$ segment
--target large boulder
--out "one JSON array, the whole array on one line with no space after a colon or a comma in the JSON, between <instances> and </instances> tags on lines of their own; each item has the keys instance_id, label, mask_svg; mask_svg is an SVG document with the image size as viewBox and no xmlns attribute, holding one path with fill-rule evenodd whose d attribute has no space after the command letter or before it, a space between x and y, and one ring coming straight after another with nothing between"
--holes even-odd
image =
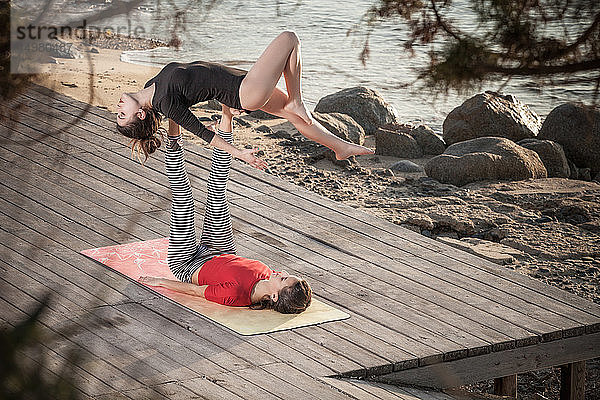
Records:
<instances>
[{"instance_id":1,"label":"large boulder","mask_svg":"<svg viewBox=\"0 0 600 400\"><path fill-rule=\"evenodd\" d=\"M527 138L535 137L538 133L541 126L541 119L536 113L530 110L528 106L518 100L511 95L502 95L495 92L488 91L478 94L467 100L460 106L450 112L443 123L443 138L448 145L476 138L490 136L507 138L515 142Z\"/></svg>"},{"instance_id":2,"label":"large boulder","mask_svg":"<svg viewBox=\"0 0 600 400\"><path fill-rule=\"evenodd\" d=\"M531 138L533 139L527 139L517 142L517 144L528 149L535 151L542 161L547 171L549 177L568 178L571 174L569 164L561 145L553 141L547 140L540 140Z\"/></svg>"},{"instance_id":3,"label":"large boulder","mask_svg":"<svg viewBox=\"0 0 600 400\"><path fill-rule=\"evenodd\" d=\"M442 138L433 131L429 126L425 125L414 126L409 124L393 123L389 123L381 126L380 129L408 134L415 140L423 154L434 155L438 155L443 153L446 147L446 146Z\"/></svg>"},{"instance_id":4,"label":"large boulder","mask_svg":"<svg viewBox=\"0 0 600 400\"><path fill-rule=\"evenodd\" d=\"M428 176L444 183L448 183L459 186L474 182L488 180L521 180L531 178L547 178L547 172L537 153L531 150L524 148L505 138L491 137L483 137L462 142L449 146L443 154L432 158L425 165L425 171Z\"/></svg>"},{"instance_id":5,"label":"large boulder","mask_svg":"<svg viewBox=\"0 0 600 400\"><path fill-rule=\"evenodd\" d=\"M391 156L403 158L419 158L423 156L423 153L415 139L406 132L399 130L394 131L381 128L376 131L375 136L376 145L375 154L378 155Z\"/></svg>"},{"instance_id":6,"label":"large boulder","mask_svg":"<svg viewBox=\"0 0 600 400\"><path fill-rule=\"evenodd\" d=\"M314 110L315 112L324 113L343 113L352 117L364 130L367 135L373 134L381 125L392 122L396 122L398 118L396 110L389 104L375 91L365 87L360 86L345 89L335 93L326 96L320 99Z\"/></svg>"},{"instance_id":7,"label":"large boulder","mask_svg":"<svg viewBox=\"0 0 600 400\"><path fill-rule=\"evenodd\" d=\"M322 113L314 112L312 114L313 118L317 121L333 134L343 139L360 145L364 145L365 133L363 129L353 118L346 114L338 113Z\"/></svg>"},{"instance_id":8,"label":"large boulder","mask_svg":"<svg viewBox=\"0 0 600 400\"><path fill-rule=\"evenodd\" d=\"M376 154L381 155L386 155L404 158L419 158L426 154L439 155L445 150L445 145L442 139L437 135L427 125L421 125L417 127L407 124L393 123L389 123L381 126L375 133L376 145Z\"/></svg>"},{"instance_id":9,"label":"large boulder","mask_svg":"<svg viewBox=\"0 0 600 400\"><path fill-rule=\"evenodd\" d=\"M593 176L600 172L600 111L591 107L571 103L567 103L559 106L552 110L545 120L539 134L539 138L554 141L561 145L568 159L572 160L579 168L590 168Z\"/></svg>"}]
</instances>

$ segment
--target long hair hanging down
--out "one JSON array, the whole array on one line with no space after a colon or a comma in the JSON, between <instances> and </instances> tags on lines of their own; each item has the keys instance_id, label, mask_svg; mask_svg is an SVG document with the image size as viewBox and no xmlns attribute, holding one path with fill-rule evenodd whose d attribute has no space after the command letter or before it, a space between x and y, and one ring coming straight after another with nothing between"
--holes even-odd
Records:
<instances>
[{"instance_id":1,"label":"long hair hanging down","mask_svg":"<svg viewBox=\"0 0 600 400\"><path fill-rule=\"evenodd\" d=\"M131 152L132 158L137 157L141 164L144 164L148 157L160 147L166 133L166 130L160 126L162 118L160 114L150 107L142 107L146 114L145 118L141 119L136 116L130 124L123 126L117 125L117 130L123 135L131 139L129 144L131 148ZM144 155L144 160L140 159L142 154Z\"/></svg>"}]
</instances>

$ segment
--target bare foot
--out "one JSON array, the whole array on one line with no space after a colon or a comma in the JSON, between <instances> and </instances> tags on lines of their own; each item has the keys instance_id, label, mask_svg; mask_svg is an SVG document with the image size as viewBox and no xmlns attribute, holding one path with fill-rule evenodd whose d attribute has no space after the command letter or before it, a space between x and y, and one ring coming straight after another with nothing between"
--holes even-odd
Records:
<instances>
[{"instance_id":1,"label":"bare foot","mask_svg":"<svg viewBox=\"0 0 600 400\"><path fill-rule=\"evenodd\" d=\"M349 143L343 148L336 152L336 160L343 160L351 156L360 155L374 154L374 150L365 147L357 144Z\"/></svg>"},{"instance_id":2,"label":"bare foot","mask_svg":"<svg viewBox=\"0 0 600 400\"><path fill-rule=\"evenodd\" d=\"M306 108L303 102L292 101L288 103L284 106L284 110L297 115L305 121L308 125L312 125L314 122L309 112Z\"/></svg>"}]
</instances>

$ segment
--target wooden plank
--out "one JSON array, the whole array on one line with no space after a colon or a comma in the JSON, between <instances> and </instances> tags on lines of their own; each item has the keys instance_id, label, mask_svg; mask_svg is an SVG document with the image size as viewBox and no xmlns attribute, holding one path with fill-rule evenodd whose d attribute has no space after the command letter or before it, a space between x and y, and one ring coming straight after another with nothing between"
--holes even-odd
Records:
<instances>
[{"instance_id":1,"label":"wooden plank","mask_svg":"<svg viewBox=\"0 0 600 400\"><path fill-rule=\"evenodd\" d=\"M221 354L218 361L221 362L223 361L223 358ZM199 339L197 336L194 340L195 343L198 344L196 343L200 340ZM125 304L121 305L121 307L126 307L127 305L128 304ZM212 367L212 371L214 371L217 369L213 368ZM246 348L246 352L248 352L247 350Z\"/></svg>"},{"instance_id":2,"label":"wooden plank","mask_svg":"<svg viewBox=\"0 0 600 400\"><path fill-rule=\"evenodd\" d=\"M547 342L515 349L448 362L393 373L372 378L375 380L387 383L412 385L437 388L450 388L494 378L499 375L503 376L551 367L571 362L600 357L600 333L593 333L551 342Z\"/></svg>"},{"instance_id":3,"label":"wooden plank","mask_svg":"<svg viewBox=\"0 0 600 400\"><path fill-rule=\"evenodd\" d=\"M513 341L514 338L482 324L473 318L468 318L460 314L471 312L481 317L479 321L493 320L495 326L505 326L514 327L511 333L517 337L532 337L536 335L502 320L502 324L488 312L484 313L459 301L449 304L454 299L441 293L444 289L461 294L463 298L474 298L481 302L481 298L454 285L447 289L449 283L429 275L418 277L423 284L420 288L416 278L408 278L372 263L337 251L323 244L308 238L298 232L287 231L269 218L264 218L265 212L255 215L251 213L252 207L247 203L236 215L251 226L254 231L258 231L259 227L263 229L262 234L266 232L280 241L287 243L286 252L314 264L326 266L328 271L340 278L362 283L373 290L396 300L409 309L411 315L425 315L430 318L440 314L446 314L446 318L436 318L441 330L454 333L458 338L466 330L474 333L465 335L471 338L460 343L475 346L488 345L490 341L498 342ZM500 304L487 301L494 310L500 315L505 308ZM291 253L290 244L313 251ZM546 324L542 326L538 321L534 321L539 329L557 329ZM362 291L365 302L369 300L368 291ZM430 296L414 294L424 290ZM448 327L446 321L452 321L453 327ZM252 231L240 230L250 236ZM269 242L264 245L276 249ZM232 204L239 205L239 200L234 200ZM439 288L439 290L432 290L426 286ZM407 275L414 275L413 271L407 271ZM432 324L426 323L418 325L425 326ZM323 256L315 259L315 254ZM260 211L254 206L253 211ZM404 297L411 300L403 301Z\"/></svg>"},{"instance_id":4,"label":"wooden plank","mask_svg":"<svg viewBox=\"0 0 600 400\"><path fill-rule=\"evenodd\" d=\"M136 336L132 336L119 329L110 319L104 320L96 320L97 313L93 313L92 319L85 308L71 301L60 292L48 287L17 270L13 270L11 274L2 278L16 287L21 285L27 288L27 293L34 299L40 298L50 291L52 295L52 300L48 308L52 313L60 313L61 318L53 319L54 323L50 326L52 330L61 332L65 324L70 330L72 326L76 331L74 335L68 336L71 342L76 338L82 341L85 348L91 347L98 356L98 350L103 349L102 360L113 361L115 366L128 375L135 378L141 382L150 384L158 381L168 381L167 372L175 379L188 379L193 375L189 369L187 375L176 374L176 371L169 368L169 360L152 349L139 342ZM89 323L95 321L95 325L88 327Z\"/></svg>"},{"instance_id":5,"label":"wooden plank","mask_svg":"<svg viewBox=\"0 0 600 400\"><path fill-rule=\"evenodd\" d=\"M288 379L285 377L294 376L293 385L298 388L309 394L308 398L339 400L348 400L348 397L342 394L337 390L333 389L330 385L327 385L302 371L298 371L291 366L285 363L281 363L279 364L270 364L262 367L265 371L275 377L283 380Z\"/></svg>"},{"instance_id":6,"label":"wooden plank","mask_svg":"<svg viewBox=\"0 0 600 400\"><path fill-rule=\"evenodd\" d=\"M57 146L61 146L63 145L57 144Z\"/></svg>"},{"instance_id":7,"label":"wooden plank","mask_svg":"<svg viewBox=\"0 0 600 400\"><path fill-rule=\"evenodd\" d=\"M454 272L448 273L447 269L433 263L412 256L405 260L392 257L392 253L381 251L375 252L362 245L364 236L352 237L352 241L343 237L346 230L338 224L324 221L320 218L311 218L310 214L303 213L301 218L295 216L299 209L295 212L291 209L284 222L278 222L288 228L294 230L299 234L303 234L297 227L304 225L312 226L311 236L317 240L324 240L330 248L351 249L361 265L372 263L378 266L379 273L389 275L395 278L394 283L405 279L414 285L422 282L431 287L440 287L439 283L430 284L431 280L442 281L443 286L433 299L440 297L441 291L449 287L456 302L465 302L461 299L468 299L474 295L485 296L487 303L473 302L477 307L476 313L480 315L484 314L491 304L500 310L495 310L494 314L501 316L505 320L503 324L509 329L517 320L522 324L527 322L524 328L535 332L546 331L550 330L549 324L571 328L580 324L567 317L558 315L543 308L532 304L517 297L513 293L511 297L484 282L468 278ZM253 199L240 199L232 201L246 210L261 210ZM455 313L470 305L464 305L454 308ZM511 333L522 331L524 329L515 327ZM265 211L261 211L262 216L270 214ZM349 256L343 253L341 261ZM273 222L278 221L273 218L267 218ZM520 315L519 320L513 315ZM336 231L336 236L330 233ZM515 286L513 292L518 291ZM500 303L497 299L504 299Z\"/></svg>"},{"instance_id":8,"label":"wooden plank","mask_svg":"<svg viewBox=\"0 0 600 400\"><path fill-rule=\"evenodd\" d=\"M494 394L501 396L507 396L516 400L517 396L517 375L516 374L494 379Z\"/></svg>"},{"instance_id":9,"label":"wooden plank","mask_svg":"<svg viewBox=\"0 0 600 400\"><path fill-rule=\"evenodd\" d=\"M586 361L579 361L577 362L571 363L561 366L561 375L560 398L562 400L583 400L585 397L585 385L586 365Z\"/></svg>"},{"instance_id":10,"label":"wooden plank","mask_svg":"<svg viewBox=\"0 0 600 400\"><path fill-rule=\"evenodd\" d=\"M103 359L101 355L97 354L95 348L93 352L84 345L77 341L77 335L72 335L68 338L63 336L63 342L55 346L54 350L60 353L65 347L66 342L75 344L82 353L86 360L80 366L94 375L101 370L106 383L116 390L127 390L136 387L142 387L145 385L133 377L126 374L113 364ZM11 303L24 313L28 313L23 305L27 303L32 304L40 304L35 298L19 290L11 284L5 284L3 289L3 298ZM55 325L58 321L54 316L51 309L44 314L44 318L40 321L41 325L55 333L60 335L61 334L48 324Z\"/></svg>"},{"instance_id":11,"label":"wooden plank","mask_svg":"<svg viewBox=\"0 0 600 400\"><path fill-rule=\"evenodd\" d=\"M105 383L80 367L76 364L72 370L72 379L77 388L87 395L94 396L113 391L113 389ZM23 319L27 318L27 314L18 309L13 305L1 297L3 292L0 290L0 310L2 310L0 316L8 325L13 326ZM56 372L61 369L66 360L63 356L55 352L52 348L48 347L45 343L41 342L38 347L43 350L46 362L43 366L48 368L52 372ZM21 353L24 357L28 357L36 363L39 358L40 354L35 354L36 359L31 358L26 352ZM35 350L39 349L36 347Z\"/></svg>"},{"instance_id":12,"label":"wooden plank","mask_svg":"<svg viewBox=\"0 0 600 400\"><path fill-rule=\"evenodd\" d=\"M222 372L226 371L218 365L196 354L197 360L194 360L194 352L188 348L184 352L182 346L177 343L168 343L172 340L156 331L151 330L147 324L143 329L142 324L134 320L125 314L116 311L111 307L103 307L95 310L96 315L104 317L104 323L95 333L102 333L104 338L113 334L112 330L117 330L128 332L130 339L126 343L133 344L136 353L142 352L146 349L163 350L160 354L164 357L151 364L164 368L170 379L186 380L201 374ZM201 391L195 393L199 394L208 390L206 386L212 384L207 381ZM47 271L42 275L45 280L52 271ZM172 360L179 360L180 364L174 364ZM116 326L110 321L120 321ZM172 358L173 354L178 354L179 358ZM66 289L63 287L62 295ZM197 339L194 344L198 344ZM149 361L146 356L145 361Z\"/></svg>"}]
</instances>

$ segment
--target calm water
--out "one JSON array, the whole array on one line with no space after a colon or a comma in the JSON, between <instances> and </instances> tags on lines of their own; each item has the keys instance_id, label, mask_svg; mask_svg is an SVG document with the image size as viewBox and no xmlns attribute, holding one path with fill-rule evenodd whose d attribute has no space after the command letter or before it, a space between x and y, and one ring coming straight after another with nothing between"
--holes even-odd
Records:
<instances>
[{"instance_id":1,"label":"calm water","mask_svg":"<svg viewBox=\"0 0 600 400\"><path fill-rule=\"evenodd\" d=\"M370 37L370 57L365 68L358 59L365 39L365 24L355 33L347 37L346 32L358 22L375 0L354 0L346 1L326 0L278 1L274 0L246 1L222 0L207 13L202 2L174 0L159 4L151 0L132 12L127 16L114 17L97 24L102 26L119 25L143 26L146 32L145 36L168 40L173 22L172 14L183 10L185 30L179 30L183 44L180 50L160 48L149 51L133 51L124 53L123 59L129 62L161 66L171 61L205 60L219 62L247 70L273 38L284 29L294 30L301 39L303 63L303 92L308 108L312 110L321 97L344 88L361 85L374 89L396 108L401 119L406 122L425 122L439 132L446 114L475 92L459 96L455 94L440 95L434 100L433 94L410 88L400 88L403 84L413 81L416 75L415 68L426 65L428 58L423 48L417 48L416 57L410 58L402 48L407 34L400 21L389 21L377 27ZM558 87L539 90L535 82L526 79L510 81L504 88L503 92L513 94L542 116L563 102L577 100L590 102L593 89L592 85L566 89ZM102 9L109 0L104 0L94 3L62 0L59 4L62 15L75 15ZM474 22L464 17L469 11L459 7L456 12L461 16L464 29L475 29ZM494 90L500 88L500 83L485 84L481 90ZM285 84L282 77L278 86L285 90Z\"/></svg>"}]
</instances>

